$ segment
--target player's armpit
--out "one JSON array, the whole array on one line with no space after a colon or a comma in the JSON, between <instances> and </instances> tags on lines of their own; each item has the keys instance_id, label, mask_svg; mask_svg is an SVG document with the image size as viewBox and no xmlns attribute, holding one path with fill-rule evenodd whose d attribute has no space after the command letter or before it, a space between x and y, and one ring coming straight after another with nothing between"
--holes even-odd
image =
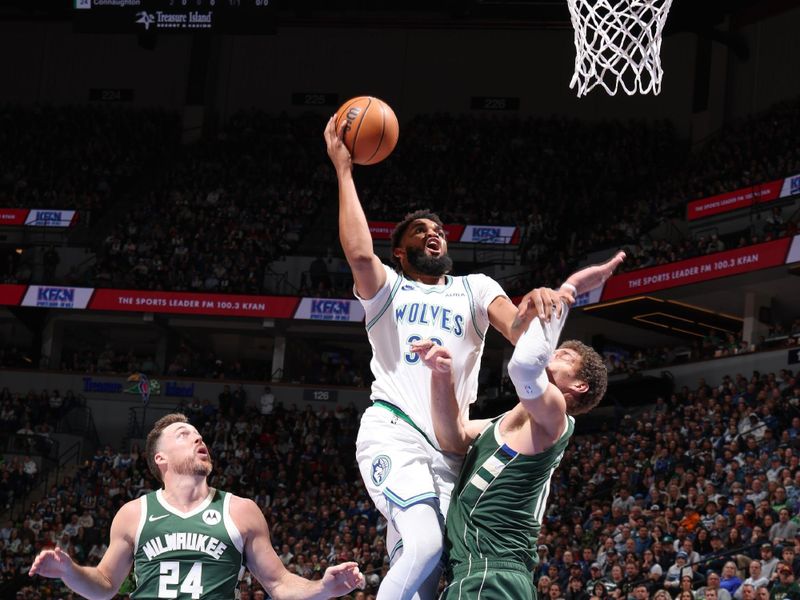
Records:
<instances>
[{"instance_id":1,"label":"player's armpit","mask_svg":"<svg viewBox=\"0 0 800 600\"><path fill-rule=\"evenodd\" d=\"M475 440L492 421L489 419L476 419L474 420L468 420L464 425L464 432L467 439L471 442Z\"/></svg>"},{"instance_id":2,"label":"player's armpit","mask_svg":"<svg viewBox=\"0 0 800 600\"><path fill-rule=\"evenodd\" d=\"M356 290L359 297L365 300L370 300L380 291L386 281L386 273L383 265L376 255L374 255L370 258L348 260L353 276Z\"/></svg>"}]
</instances>

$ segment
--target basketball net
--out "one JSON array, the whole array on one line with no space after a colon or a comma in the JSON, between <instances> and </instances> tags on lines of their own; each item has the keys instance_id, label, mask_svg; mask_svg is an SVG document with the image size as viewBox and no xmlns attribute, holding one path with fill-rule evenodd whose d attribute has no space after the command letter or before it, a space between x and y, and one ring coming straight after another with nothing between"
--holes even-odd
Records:
<instances>
[{"instance_id":1,"label":"basketball net","mask_svg":"<svg viewBox=\"0 0 800 600\"><path fill-rule=\"evenodd\" d=\"M652 93L656 95L660 92L662 75L660 53L663 28L673 0L567 0L574 29L574 41L576 50L575 69L569 88L577 88L577 97L583 97L596 86L601 86L609 95L615 95L620 87L627 95Z\"/></svg>"}]
</instances>

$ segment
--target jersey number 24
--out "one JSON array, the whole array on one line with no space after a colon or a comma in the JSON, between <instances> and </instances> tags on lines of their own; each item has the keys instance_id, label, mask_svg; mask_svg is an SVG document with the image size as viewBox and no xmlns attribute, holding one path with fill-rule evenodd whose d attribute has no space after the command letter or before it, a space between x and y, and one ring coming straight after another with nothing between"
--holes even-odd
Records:
<instances>
[{"instance_id":1,"label":"jersey number 24","mask_svg":"<svg viewBox=\"0 0 800 600\"><path fill-rule=\"evenodd\" d=\"M181 563L177 561L165 561L160 563L160 572L158 594L158 598L177 598L179 590L181 594L190 594L193 600L199 600L203 591L202 580L202 563L198 562L194 562L191 568L182 581L179 588L175 588L180 581L180 567Z\"/></svg>"}]
</instances>

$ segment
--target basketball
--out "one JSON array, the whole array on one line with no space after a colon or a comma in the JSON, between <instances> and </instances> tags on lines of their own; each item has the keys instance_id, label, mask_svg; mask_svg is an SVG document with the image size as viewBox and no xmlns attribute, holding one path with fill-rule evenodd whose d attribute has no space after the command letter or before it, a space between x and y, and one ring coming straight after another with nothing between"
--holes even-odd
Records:
<instances>
[{"instance_id":1,"label":"basketball","mask_svg":"<svg viewBox=\"0 0 800 600\"><path fill-rule=\"evenodd\" d=\"M347 122L344 138L344 143L350 152L353 162L360 165L371 165L382 161L392 152L397 143L399 135L399 125L394 111L383 101L377 98L368 96L363 96L350 99L339 108L336 114L336 130L338 131L343 119Z\"/></svg>"}]
</instances>

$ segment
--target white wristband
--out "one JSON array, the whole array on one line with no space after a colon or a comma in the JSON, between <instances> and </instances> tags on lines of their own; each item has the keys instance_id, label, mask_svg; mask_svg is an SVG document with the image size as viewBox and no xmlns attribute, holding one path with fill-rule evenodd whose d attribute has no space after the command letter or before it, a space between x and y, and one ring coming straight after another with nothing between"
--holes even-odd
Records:
<instances>
[{"instance_id":1,"label":"white wristband","mask_svg":"<svg viewBox=\"0 0 800 600\"><path fill-rule=\"evenodd\" d=\"M578 294L577 289L575 286L569 283L566 282L561 285L560 289L568 291L572 293L573 297L577 297Z\"/></svg>"},{"instance_id":2,"label":"white wristband","mask_svg":"<svg viewBox=\"0 0 800 600\"><path fill-rule=\"evenodd\" d=\"M517 392L518 397L522 400L533 400L541 397L547 388L549 381L546 371L534 368L526 367L518 363L514 364L510 363L508 368L509 374Z\"/></svg>"}]
</instances>

